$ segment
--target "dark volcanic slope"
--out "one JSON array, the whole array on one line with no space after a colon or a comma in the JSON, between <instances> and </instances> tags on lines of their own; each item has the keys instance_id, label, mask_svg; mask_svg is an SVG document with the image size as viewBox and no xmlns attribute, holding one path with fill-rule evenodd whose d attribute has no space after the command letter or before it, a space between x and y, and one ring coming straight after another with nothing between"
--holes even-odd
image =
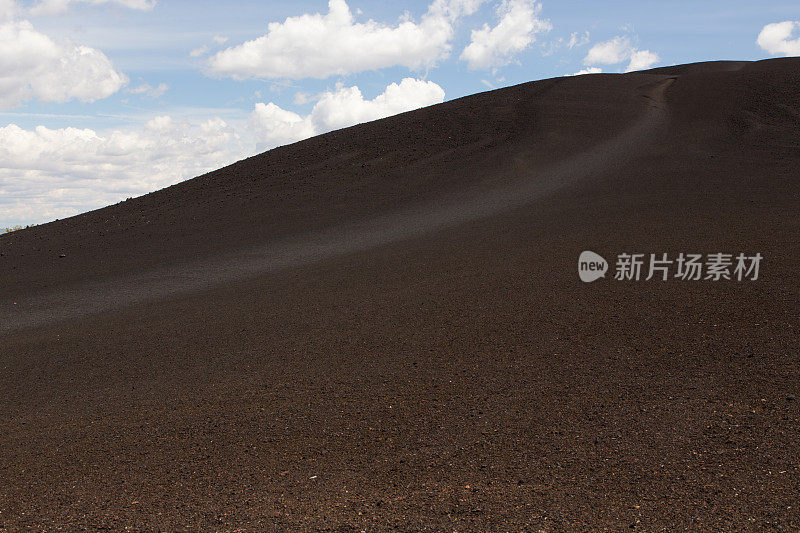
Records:
<instances>
[{"instance_id":1,"label":"dark volcanic slope","mask_svg":"<svg viewBox=\"0 0 800 533\"><path fill-rule=\"evenodd\" d=\"M597 75L542 81L469 97L286 146L176 186L108 208L0 238L0 408L0 528L287 529L312 528L434 530L638 528L749 529L800 527L798 364L800 226L800 60L695 64L623 75ZM765 257L758 282L580 282L575 272L578 254L587 248L612 258L619 253L759 252Z\"/></svg>"}]
</instances>

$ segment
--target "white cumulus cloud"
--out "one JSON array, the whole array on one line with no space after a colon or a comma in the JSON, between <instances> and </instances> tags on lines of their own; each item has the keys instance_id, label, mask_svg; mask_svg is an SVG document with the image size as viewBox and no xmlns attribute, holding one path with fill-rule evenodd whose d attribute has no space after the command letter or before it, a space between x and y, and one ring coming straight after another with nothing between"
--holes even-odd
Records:
<instances>
[{"instance_id":1,"label":"white cumulus cloud","mask_svg":"<svg viewBox=\"0 0 800 533\"><path fill-rule=\"evenodd\" d=\"M537 33L549 31L552 27L549 21L539 19L539 13L542 7L534 0L502 0L497 9L497 14L500 20L496 26L492 27L485 23L481 29L471 31L471 41L461 54L460 59L466 61L469 69L474 70L498 67L509 63L514 54L521 52L534 42Z\"/></svg>"},{"instance_id":2,"label":"white cumulus cloud","mask_svg":"<svg viewBox=\"0 0 800 533\"><path fill-rule=\"evenodd\" d=\"M282 109L273 103L256 105L251 117L251 122L258 133L258 144L260 148L271 147L296 141L329 131L394 115L399 113L442 102L445 95L444 90L435 82L406 78L399 83L391 83L385 91L371 100L365 99L358 86L339 87L335 90L322 93L310 113L304 116Z\"/></svg>"},{"instance_id":3,"label":"white cumulus cloud","mask_svg":"<svg viewBox=\"0 0 800 533\"><path fill-rule=\"evenodd\" d=\"M19 9L15 1L13 0L0 0L0 23L12 20L16 17Z\"/></svg>"},{"instance_id":4,"label":"white cumulus cloud","mask_svg":"<svg viewBox=\"0 0 800 533\"><path fill-rule=\"evenodd\" d=\"M288 18L283 22L270 22L266 35L221 51L208 59L208 72L213 75L232 77L236 79L257 78L285 78L289 79L320 78L402 65L416 70L448 57L454 35L454 25L459 17L474 12L483 0L435 0L418 24L406 16L397 25L391 26L371 20L356 22L345 0L329 0L328 14L306 14Z\"/></svg>"},{"instance_id":5,"label":"white cumulus cloud","mask_svg":"<svg viewBox=\"0 0 800 533\"><path fill-rule=\"evenodd\" d=\"M0 24L0 109L8 109L34 98L44 102L63 102L74 99L90 102L110 96L120 90L129 81L125 75L116 71L112 63L100 50L70 43L57 43L49 37L36 31L29 21L11 21Z\"/></svg>"},{"instance_id":6,"label":"white cumulus cloud","mask_svg":"<svg viewBox=\"0 0 800 533\"><path fill-rule=\"evenodd\" d=\"M258 140L258 145L262 150L270 146L277 146L291 143L314 136L317 131L310 116L303 117L296 113L284 109L271 102L267 104L257 103L250 117L251 126L257 132Z\"/></svg>"},{"instance_id":7,"label":"white cumulus cloud","mask_svg":"<svg viewBox=\"0 0 800 533\"><path fill-rule=\"evenodd\" d=\"M629 39L625 37L618 36L613 39L594 45L589 51L584 60L584 64L614 64L622 62L630 56L632 46Z\"/></svg>"},{"instance_id":8,"label":"white cumulus cloud","mask_svg":"<svg viewBox=\"0 0 800 533\"><path fill-rule=\"evenodd\" d=\"M626 72L630 72L634 71L647 69L657 63L660 59L658 55L648 50L634 50L630 56L630 62L626 68Z\"/></svg>"},{"instance_id":9,"label":"white cumulus cloud","mask_svg":"<svg viewBox=\"0 0 800 533\"><path fill-rule=\"evenodd\" d=\"M628 37L618 36L610 40L592 46L583 61L586 66L591 65L604 64L608 65L629 62L624 72L646 69L657 63L660 59L657 54L648 50L640 50L633 45Z\"/></svg>"},{"instance_id":10,"label":"white cumulus cloud","mask_svg":"<svg viewBox=\"0 0 800 533\"><path fill-rule=\"evenodd\" d=\"M800 21L784 21L765 25L759 34L757 40L757 44L763 49L773 55L796 56L800 55ZM798 33L797 37L793 39L791 38L796 30Z\"/></svg>"}]
</instances>

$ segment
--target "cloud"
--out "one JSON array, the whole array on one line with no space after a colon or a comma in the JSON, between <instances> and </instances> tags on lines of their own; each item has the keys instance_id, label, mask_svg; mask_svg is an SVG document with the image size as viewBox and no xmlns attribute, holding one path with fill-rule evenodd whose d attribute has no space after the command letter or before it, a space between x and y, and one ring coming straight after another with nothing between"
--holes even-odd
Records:
<instances>
[{"instance_id":1,"label":"cloud","mask_svg":"<svg viewBox=\"0 0 800 533\"><path fill-rule=\"evenodd\" d=\"M15 19L17 15L18 11L18 6L14 0L0 0L0 23L6 22Z\"/></svg>"},{"instance_id":2,"label":"cloud","mask_svg":"<svg viewBox=\"0 0 800 533\"><path fill-rule=\"evenodd\" d=\"M139 95L139 94L147 96L151 98L158 98L164 94L169 90L169 85L165 83L160 83L157 87L153 87L146 83L143 84L129 90L130 93Z\"/></svg>"},{"instance_id":3,"label":"cloud","mask_svg":"<svg viewBox=\"0 0 800 533\"><path fill-rule=\"evenodd\" d=\"M116 71L111 61L100 50L70 43L57 43L47 36L36 31L29 21L10 21L0 25L0 109L8 109L34 98L44 102L63 102L74 99L90 102L110 96L120 90L129 81L125 75Z\"/></svg>"},{"instance_id":4,"label":"cloud","mask_svg":"<svg viewBox=\"0 0 800 533\"><path fill-rule=\"evenodd\" d=\"M296 105L303 105L310 102L317 99L303 92L296 92L293 101ZM261 96L259 91L258 98L262 97Z\"/></svg>"},{"instance_id":5,"label":"cloud","mask_svg":"<svg viewBox=\"0 0 800 533\"><path fill-rule=\"evenodd\" d=\"M602 73L602 69L598 67L590 67L583 69L571 75L576 76L588 74L597 74Z\"/></svg>"},{"instance_id":6,"label":"cloud","mask_svg":"<svg viewBox=\"0 0 800 533\"><path fill-rule=\"evenodd\" d=\"M577 32L573 32L567 45L569 49L571 49L582 46L588 43L590 39L590 31L586 31L582 34Z\"/></svg>"},{"instance_id":7,"label":"cloud","mask_svg":"<svg viewBox=\"0 0 800 533\"><path fill-rule=\"evenodd\" d=\"M445 95L444 90L435 82L406 78L399 83L391 83L383 93L371 100L365 99L357 86L347 87L340 86L334 91L328 91L318 96L317 101L309 115L303 116L284 110L272 103L266 104L260 103L256 105L251 117L251 123L259 135L258 147L271 147L307 138L324 132L390 116L403 112L442 102Z\"/></svg>"},{"instance_id":8,"label":"cloud","mask_svg":"<svg viewBox=\"0 0 800 533\"><path fill-rule=\"evenodd\" d=\"M406 17L393 27L371 20L356 22L345 0L329 0L328 14L307 14L287 18L283 23L275 22L269 23L267 33L259 38L220 51L208 60L208 73L217 76L229 76L236 79L257 78L285 78L289 79L322 78L402 65L413 70L429 66L449 55L454 34L454 25L459 17L473 13L483 0L435 0L418 24Z\"/></svg>"},{"instance_id":9,"label":"cloud","mask_svg":"<svg viewBox=\"0 0 800 533\"><path fill-rule=\"evenodd\" d=\"M94 5L109 4L114 4L131 9L142 10L152 10L156 4L156 0L42 0L30 9L30 13L34 15L50 15L64 13L69 9L70 4L77 2L81 2Z\"/></svg>"},{"instance_id":10,"label":"cloud","mask_svg":"<svg viewBox=\"0 0 800 533\"><path fill-rule=\"evenodd\" d=\"M208 52L209 48L207 45L203 45L199 47L194 49L192 49L189 53L190 57L196 58L206 54Z\"/></svg>"},{"instance_id":11,"label":"cloud","mask_svg":"<svg viewBox=\"0 0 800 533\"><path fill-rule=\"evenodd\" d=\"M773 23L765 25L759 34L757 40L757 44L764 50L774 55L795 56L800 55L800 34L795 39L791 39L792 35L796 30L800 30L800 22L796 21L782 21L784 22Z\"/></svg>"},{"instance_id":12,"label":"cloud","mask_svg":"<svg viewBox=\"0 0 800 533\"><path fill-rule=\"evenodd\" d=\"M189 53L190 57L197 58L207 54L211 49L209 45L203 45L193 49ZM212 39L214 45L221 45L228 41L229 39L223 36L215 35Z\"/></svg>"},{"instance_id":13,"label":"cloud","mask_svg":"<svg viewBox=\"0 0 800 533\"><path fill-rule=\"evenodd\" d=\"M640 50L632 45L629 37L618 36L610 40L594 45L589 51L583 61L584 65L608 64L607 65L623 63L625 61L629 61L628 65L624 72L629 72L648 68L660 61L659 56L655 53L648 50Z\"/></svg>"},{"instance_id":14,"label":"cloud","mask_svg":"<svg viewBox=\"0 0 800 533\"><path fill-rule=\"evenodd\" d=\"M626 72L630 72L634 71L647 69L657 63L660 59L658 55L648 50L636 50L631 53L629 65L626 68Z\"/></svg>"},{"instance_id":15,"label":"cloud","mask_svg":"<svg viewBox=\"0 0 800 533\"><path fill-rule=\"evenodd\" d=\"M304 139L334 129L376 119L443 101L445 91L433 82L407 78L398 83L391 83L377 98L365 99L358 87L340 87L317 96L316 103L308 115L303 116L270 103L257 103L247 122L230 124L219 118L189 122L166 116L155 117L142 126L104 132L73 128L51 129L43 127L27 130L11 124L0 129L0 227L41 222L67 216L113 203L130 196L137 196L207 172L266 149Z\"/></svg>"},{"instance_id":16,"label":"cloud","mask_svg":"<svg viewBox=\"0 0 800 533\"><path fill-rule=\"evenodd\" d=\"M618 36L606 42L595 44L589 51L584 60L584 64L614 64L622 62L629 57L633 48L628 38Z\"/></svg>"},{"instance_id":17,"label":"cloud","mask_svg":"<svg viewBox=\"0 0 800 533\"><path fill-rule=\"evenodd\" d=\"M262 149L272 146L284 145L314 136L317 131L310 116L303 117L293 112L285 110L271 102L267 104L257 103L250 117L251 125L258 135L258 146Z\"/></svg>"},{"instance_id":18,"label":"cloud","mask_svg":"<svg viewBox=\"0 0 800 533\"><path fill-rule=\"evenodd\" d=\"M74 128L50 129L41 126L31 130L25 130L13 124L0 128L0 211L3 215L2 225L24 224L61 218L155 190L219 167L243 156L237 133L221 119L216 118L194 125L163 116L154 118L139 130L117 130L106 133Z\"/></svg>"},{"instance_id":19,"label":"cloud","mask_svg":"<svg viewBox=\"0 0 800 533\"><path fill-rule=\"evenodd\" d=\"M526 49L535 39L536 34L552 29L551 22L537 18L542 7L535 0L502 0L497 9L497 14L500 20L496 26L492 27L485 23L481 29L471 31L471 41L461 54L460 59L466 61L470 70L486 69L502 66L509 63L513 55Z\"/></svg>"},{"instance_id":20,"label":"cloud","mask_svg":"<svg viewBox=\"0 0 800 533\"><path fill-rule=\"evenodd\" d=\"M399 84L393 83L388 86L385 91L372 100L365 100L357 86L341 88L334 92L325 92L314 107L311 114L317 128L322 131L327 131L382 118L444 101L445 92L437 83L405 77Z\"/></svg>"}]
</instances>

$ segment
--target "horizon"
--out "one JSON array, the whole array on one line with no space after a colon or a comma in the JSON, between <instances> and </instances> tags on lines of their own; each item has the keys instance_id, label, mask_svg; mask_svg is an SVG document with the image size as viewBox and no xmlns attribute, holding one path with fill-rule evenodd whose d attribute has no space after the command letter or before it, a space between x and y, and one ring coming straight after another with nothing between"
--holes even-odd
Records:
<instances>
[{"instance_id":1,"label":"horizon","mask_svg":"<svg viewBox=\"0 0 800 533\"><path fill-rule=\"evenodd\" d=\"M235 11L206 2L172 2L164 0L56 0L26 1L0 0L0 64L7 65L5 82L0 90L0 228L33 225L69 217L152 192L271 149L331 131L473 94L526 82L583 73L615 73L722 59L750 61L800 55L800 7L784 1L758 7L742 2L673 6L627 2L610 7L581 2L555 3L526 0L437 0L406 3L401 9L376 3L339 0L290 3L239 2Z\"/></svg>"}]
</instances>

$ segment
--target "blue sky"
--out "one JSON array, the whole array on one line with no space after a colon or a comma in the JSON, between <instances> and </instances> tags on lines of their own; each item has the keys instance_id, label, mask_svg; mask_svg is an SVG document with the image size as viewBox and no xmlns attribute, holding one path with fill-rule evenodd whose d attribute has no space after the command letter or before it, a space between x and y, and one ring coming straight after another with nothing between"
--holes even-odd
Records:
<instances>
[{"instance_id":1,"label":"blue sky","mask_svg":"<svg viewBox=\"0 0 800 533\"><path fill-rule=\"evenodd\" d=\"M719 59L753 60L800 53L800 3L727 1L603 2L508 0L439 0L391 3L362 0L243 2L164 0L0 0L0 227L45 222L149 192L275 146L334 129L493 88L585 71L613 73L655 66Z\"/></svg>"}]
</instances>

